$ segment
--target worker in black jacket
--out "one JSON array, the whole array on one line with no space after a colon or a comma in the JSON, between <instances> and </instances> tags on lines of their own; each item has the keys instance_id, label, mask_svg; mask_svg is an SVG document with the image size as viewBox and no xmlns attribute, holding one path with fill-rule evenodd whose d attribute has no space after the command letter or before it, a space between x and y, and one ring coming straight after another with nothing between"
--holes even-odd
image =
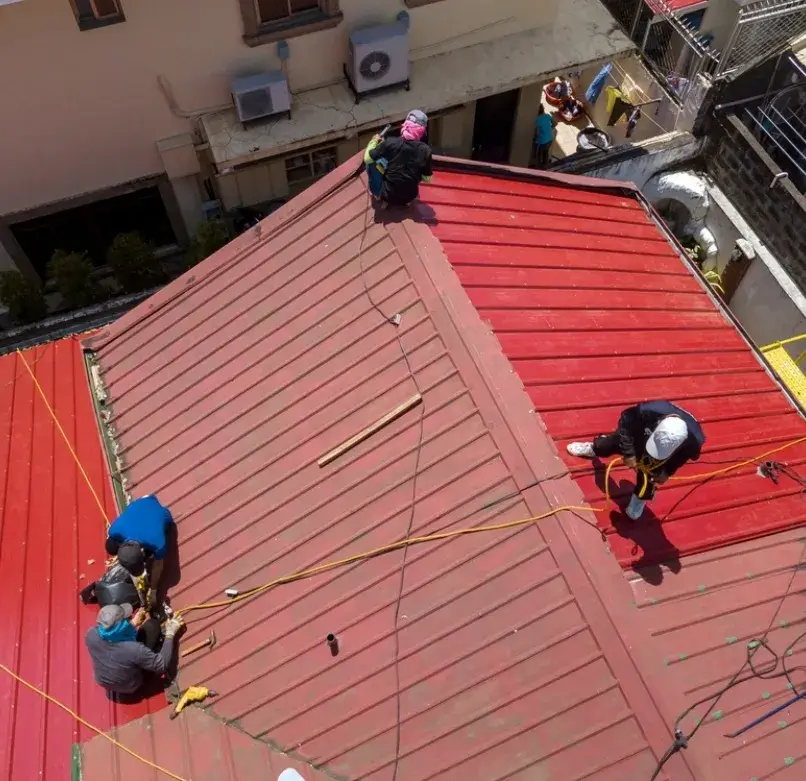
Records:
<instances>
[{"instance_id":1,"label":"worker in black jacket","mask_svg":"<svg viewBox=\"0 0 806 781\"><path fill-rule=\"evenodd\" d=\"M422 111L414 110L408 114L401 128L399 136L386 137L380 134L373 137L365 150L364 161L366 165L371 194L377 199L380 208L408 205L418 197L420 182L430 182L432 175L432 150L425 141L427 130L427 117Z\"/></svg>"},{"instance_id":2,"label":"worker in black jacket","mask_svg":"<svg viewBox=\"0 0 806 781\"><path fill-rule=\"evenodd\" d=\"M646 477L638 475L636 490L626 510L627 515L634 520L639 520L644 510L646 501L654 497L655 487L664 483L685 463L699 458L705 439L701 426L691 414L668 401L659 400L646 402L627 408L621 413L617 430L611 434L599 435L591 442L573 442L566 447L570 455L582 458L604 458L620 454L626 466L642 471Z\"/></svg>"}]
</instances>

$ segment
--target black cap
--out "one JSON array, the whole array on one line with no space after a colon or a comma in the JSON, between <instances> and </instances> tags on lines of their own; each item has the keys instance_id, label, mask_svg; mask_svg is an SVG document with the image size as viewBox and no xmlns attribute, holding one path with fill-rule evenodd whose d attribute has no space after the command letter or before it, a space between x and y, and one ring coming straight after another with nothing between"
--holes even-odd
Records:
<instances>
[{"instance_id":1,"label":"black cap","mask_svg":"<svg viewBox=\"0 0 806 781\"><path fill-rule=\"evenodd\" d=\"M117 553L118 561L122 567L128 571L131 575L136 576L142 575L145 568L145 556L139 542L128 541L120 545Z\"/></svg>"}]
</instances>

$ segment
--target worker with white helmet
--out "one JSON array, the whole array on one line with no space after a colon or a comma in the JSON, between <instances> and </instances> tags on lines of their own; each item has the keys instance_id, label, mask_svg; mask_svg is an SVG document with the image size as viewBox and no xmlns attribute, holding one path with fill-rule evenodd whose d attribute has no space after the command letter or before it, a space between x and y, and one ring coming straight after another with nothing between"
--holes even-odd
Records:
<instances>
[{"instance_id":1,"label":"worker with white helmet","mask_svg":"<svg viewBox=\"0 0 806 781\"><path fill-rule=\"evenodd\" d=\"M686 462L698 459L705 441L703 430L697 420L689 413L668 401L659 400L641 403L626 409L621 413L617 430L610 434L599 435L591 441L570 443L567 447L568 453L576 457L594 459L620 455L628 467L641 470L644 475L638 475L636 489L625 512L632 520L638 520L643 513L646 502L654 497L655 487L664 483Z\"/></svg>"}]
</instances>

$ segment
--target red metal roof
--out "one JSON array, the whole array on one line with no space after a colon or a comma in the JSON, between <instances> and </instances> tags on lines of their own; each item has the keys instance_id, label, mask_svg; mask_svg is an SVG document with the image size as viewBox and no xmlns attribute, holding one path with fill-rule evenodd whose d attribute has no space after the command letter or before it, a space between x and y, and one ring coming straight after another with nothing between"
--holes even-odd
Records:
<instances>
[{"instance_id":1,"label":"red metal roof","mask_svg":"<svg viewBox=\"0 0 806 781\"><path fill-rule=\"evenodd\" d=\"M20 357L14 353L0 357L0 430L6 443L0 454L0 563L4 585L0 590L0 662L60 700L103 730L145 714L149 704L125 707L113 706L95 683L82 638L96 616L94 609L81 607L77 591L103 571L105 520ZM63 781L70 776L72 744L93 734L0 670L0 777L12 781ZM27 350L24 354L102 501L106 514L114 515L115 507L78 342L73 338Z\"/></svg>"},{"instance_id":2,"label":"red metal roof","mask_svg":"<svg viewBox=\"0 0 806 781\"><path fill-rule=\"evenodd\" d=\"M169 720L170 708L130 723L117 730L115 739L150 761L184 779L195 781L275 781L284 770L290 768L297 770L305 781L330 781L329 777L298 758L284 754L196 707L189 707L175 720ZM82 746L81 777L82 781L110 781L117 778L127 781L160 781L166 777L142 762L119 750L103 737L98 736Z\"/></svg>"},{"instance_id":3,"label":"red metal roof","mask_svg":"<svg viewBox=\"0 0 806 781\"><path fill-rule=\"evenodd\" d=\"M652 9L655 14L659 14L665 11L670 11L678 15L683 13L687 13L696 8L705 8L708 6L701 0L665 0L662 3L657 0L645 0L648 6Z\"/></svg>"},{"instance_id":4,"label":"red metal roof","mask_svg":"<svg viewBox=\"0 0 806 781\"><path fill-rule=\"evenodd\" d=\"M433 213L434 231L476 310L492 329L589 503L602 505L603 474L565 453L567 442L614 430L622 408L641 400L667 398L682 405L703 422L707 440L701 463L686 466L679 475L702 473L747 458L806 435L806 424L748 345L635 198L619 192L444 172L423 190L422 200ZM627 522L619 513L597 516L615 555L624 566L656 562L803 524L806 513L798 485L783 479L780 484L754 477L753 465L698 485L685 482L670 483L659 492L640 525ZM626 499L633 488L627 472L616 473L613 495ZM806 461L806 443L783 452L780 457L796 465Z\"/></svg>"},{"instance_id":5,"label":"red metal roof","mask_svg":"<svg viewBox=\"0 0 806 781\"><path fill-rule=\"evenodd\" d=\"M246 588L307 567L375 547L406 535L422 415L423 444L417 477L413 535L529 516L580 498L493 335L485 328L424 222L373 221L364 184L355 176L357 157L185 276L102 332L93 342L108 390L126 479L132 493L156 491L173 512L179 528L182 578L172 597L176 606L222 598L225 587ZM215 626L218 646L183 661L181 684L206 683L220 692L209 712L344 778L391 779L399 752L399 778L526 778L646 781L669 740L668 713L677 696L660 685L661 663L645 664L629 627L631 611L593 583L592 576L620 579L620 572L583 516L567 515L532 525L413 547L407 553L399 620L399 713L394 629L402 553L391 554L273 590L224 611L191 615L190 643ZM321 456L415 392L396 338L400 335L425 402L326 468L316 466ZM675 779L693 779L686 756L669 763ZM324 641L331 631L340 639L340 654L332 658ZM537 479L549 482L488 507ZM370 306L360 269L381 312ZM399 331L385 320L401 312Z\"/></svg>"},{"instance_id":6,"label":"red metal roof","mask_svg":"<svg viewBox=\"0 0 806 781\"><path fill-rule=\"evenodd\" d=\"M687 707L724 687L747 659L748 643L761 638L770 625L769 647L785 658L799 691L805 682L802 668L806 647L801 639L785 657L785 651L806 629L803 606L806 577L803 529L784 532L690 557L677 575L658 569L631 574L631 587L638 609L638 620L650 633L654 659L664 663L666 680L684 695ZM795 696L785 678L751 680L724 694L690 745L716 779L771 779L785 781L804 778L806 763L802 734L806 723L806 700L800 701L737 738L725 738ZM682 726L689 733L704 715L707 707L699 706L683 721ZM753 660L763 670L772 657L760 648Z\"/></svg>"}]
</instances>

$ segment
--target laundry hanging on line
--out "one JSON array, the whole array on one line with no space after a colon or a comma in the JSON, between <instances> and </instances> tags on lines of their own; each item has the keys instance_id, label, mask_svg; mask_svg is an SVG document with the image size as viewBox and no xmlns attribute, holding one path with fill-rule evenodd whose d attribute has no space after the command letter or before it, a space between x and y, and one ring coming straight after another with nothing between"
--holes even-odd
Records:
<instances>
[{"instance_id":1,"label":"laundry hanging on line","mask_svg":"<svg viewBox=\"0 0 806 781\"><path fill-rule=\"evenodd\" d=\"M608 76L612 69L612 63L607 62L600 70L587 89L585 94L585 98L588 104L592 106L596 104L601 94Z\"/></svg>"}]
</instances>

